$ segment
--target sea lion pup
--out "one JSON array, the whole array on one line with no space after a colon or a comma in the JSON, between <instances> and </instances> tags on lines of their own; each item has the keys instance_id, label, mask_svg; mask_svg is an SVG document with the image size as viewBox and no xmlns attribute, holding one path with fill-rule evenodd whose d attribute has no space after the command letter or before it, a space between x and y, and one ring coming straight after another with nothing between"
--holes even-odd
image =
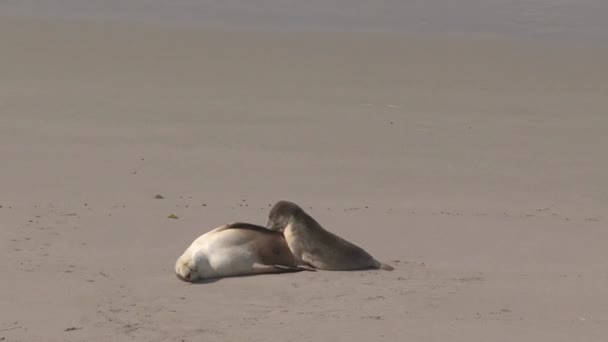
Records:
<instances>
[{"instance_id":1,"label":"sea lion pup","mask_svg":"<svg viewBox=\"0 0 608 342\"><path fill-rule=\"evenodd\" d=\"M326 230L301 208L297 204L287 201L279 201L274 205L269 214L267 228L271 230L282 231L292 253L299 262L307 264L315 268L325 270L349 270L376 269L393 270L393 268L376 260L363 249L348 241Z\"/></svg>"},{"instance_id":2,"label":"sea lion pup","mask_svg":"<svg viewBox=\"0 0 608 342\"><path fill-rule=\"evenodd\" d=\"M290 251L282 233L269 230L264 227L246 223L236 222L216 228L202 235L195 240L178 259L175 265L176 276L185 281L192 282L203 279L226 277L230 276L301 271L296 260Z\"/></svg>"}]
</instances>

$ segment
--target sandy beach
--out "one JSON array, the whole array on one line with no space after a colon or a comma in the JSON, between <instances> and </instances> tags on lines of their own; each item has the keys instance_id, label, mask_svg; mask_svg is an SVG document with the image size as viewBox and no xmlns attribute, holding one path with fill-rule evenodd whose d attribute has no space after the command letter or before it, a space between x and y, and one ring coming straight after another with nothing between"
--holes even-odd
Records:
<instances>
[{"instance_id":1,"label":"sandy beach","mask_svg":"<svg viewBox=\"0 0 608 342\"><path fill-rule=\"evenodd\" d=\"M457 35L368 32L292 32L239 30L133 22L103 22L20 16L0 16L0 341L276 341L605 341L608 336L608 216L608 45L576 40L564 41ZM297 202L328 229L360 245L378 259L393 266L395 271L311 272L221 279L209 284L188 284L177 279L172 270L176 259L197 235L233 220L265 225L270 205L282 198Z\"/></svg>"}]
</instances>

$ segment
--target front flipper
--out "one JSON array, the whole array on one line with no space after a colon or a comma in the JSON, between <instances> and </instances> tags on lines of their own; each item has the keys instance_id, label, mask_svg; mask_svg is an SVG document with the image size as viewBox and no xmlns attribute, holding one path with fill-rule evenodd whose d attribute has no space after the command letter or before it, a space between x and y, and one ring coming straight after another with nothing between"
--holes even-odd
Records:
<instances>
[{"instance_id":1,"label":"front flipper","mask_svg":"<svg viewBox=\"0 0 608 342\"><path fill-rule=\"evenodd\" d=\"M257 273L280 273L295 272L299 272L305 270L305 269L297 266L277 265L268 265L256 263L253 266L253 270Z\"/></svg>"},{"instance_id":2,"label":"front flipper","mask_svg":"<svg viewBox=\"0 0 608 342\"><path fill-rule=\"evenodd\" d=\"M316 272L317 270L317 269L309 264L301 264L296 267L302 270L313 272Z\"/></svg>"},{"instance_id":3,"label":"front flipper","mask_svg":"<svg viewBox=\"0 0 608 342\"><path fill-rule=\"evenodd\" d=\"M309 270L306 266L295 266L277 265L276 264L272 266L286 272L298 272L302 271Z\"/></svg>"}]
</instances>

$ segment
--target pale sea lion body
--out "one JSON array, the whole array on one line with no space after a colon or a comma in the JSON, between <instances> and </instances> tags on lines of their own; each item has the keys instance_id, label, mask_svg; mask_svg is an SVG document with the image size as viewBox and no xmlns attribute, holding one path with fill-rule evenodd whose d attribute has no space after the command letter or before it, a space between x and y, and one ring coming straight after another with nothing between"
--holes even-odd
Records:
<instances>
[{"instance_id":1,"label":"pale sea lion body","mask_svg":"<svg viewBox=\"0 0 608 342\"><path fill-rule=\"evenodd\" d=\"M297 260L292 254L281 232L272 231L260 226L237 222L216 228L202 235L195 240L178 259L175 265L175 272L180 279L191 282L203 279L218 278L222 277L268 273L277 273L303 270L297 266Z\"/></svg>"},{"instance_id":2,"label":"pale sea lion body","mask_svg":"<svg viewBox=\"0 0 608 342\"><path fill-rule=\"evenodd\" d=\"M326 230L315 220L296 204L288 201L278 201L270 211L267 228L271 230L282 231L284 235L290 250L298 262L306 264L318 269L327 270L349 270L378 269L393 270L391 266L381 263L360 247Z\"/></svg>"}]
</instances>

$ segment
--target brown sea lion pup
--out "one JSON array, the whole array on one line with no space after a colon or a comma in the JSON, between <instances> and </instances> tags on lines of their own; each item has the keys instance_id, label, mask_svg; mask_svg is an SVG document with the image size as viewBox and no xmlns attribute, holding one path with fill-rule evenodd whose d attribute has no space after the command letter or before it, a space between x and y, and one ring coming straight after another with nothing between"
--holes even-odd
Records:
<instances>
[{"instance_id":1,"label":"brown sea lion pup","mask_svg":"<svg viewBox=\"0 0 608 342\"><path fill-rule=\"evenodd\" d=\"M278 201L270 211L267 228L271 230L282 231L292 253L298 261L309 265L315 268L325 270L351 270L376 269L393 270L393 268L376 260L363 249L348 241L326 230L316 221L295 203L287 201Z\"/></svg>"},{"instance_id":2,"label":"brown sea lion pup","mask_svg":"<svg viewBox=\"0 0 608 342\"><path fill-rule=\"evenodd\" d=\"M178 259L175 265L175 273L182 280L192 282L205 279L254 274L291 272L305 270L298 266L298 262L291 252L281 232L272 231L260 226L239 222L235 222L216 228L202 235L195 240Z\"/></svg>"}]
</instances>

